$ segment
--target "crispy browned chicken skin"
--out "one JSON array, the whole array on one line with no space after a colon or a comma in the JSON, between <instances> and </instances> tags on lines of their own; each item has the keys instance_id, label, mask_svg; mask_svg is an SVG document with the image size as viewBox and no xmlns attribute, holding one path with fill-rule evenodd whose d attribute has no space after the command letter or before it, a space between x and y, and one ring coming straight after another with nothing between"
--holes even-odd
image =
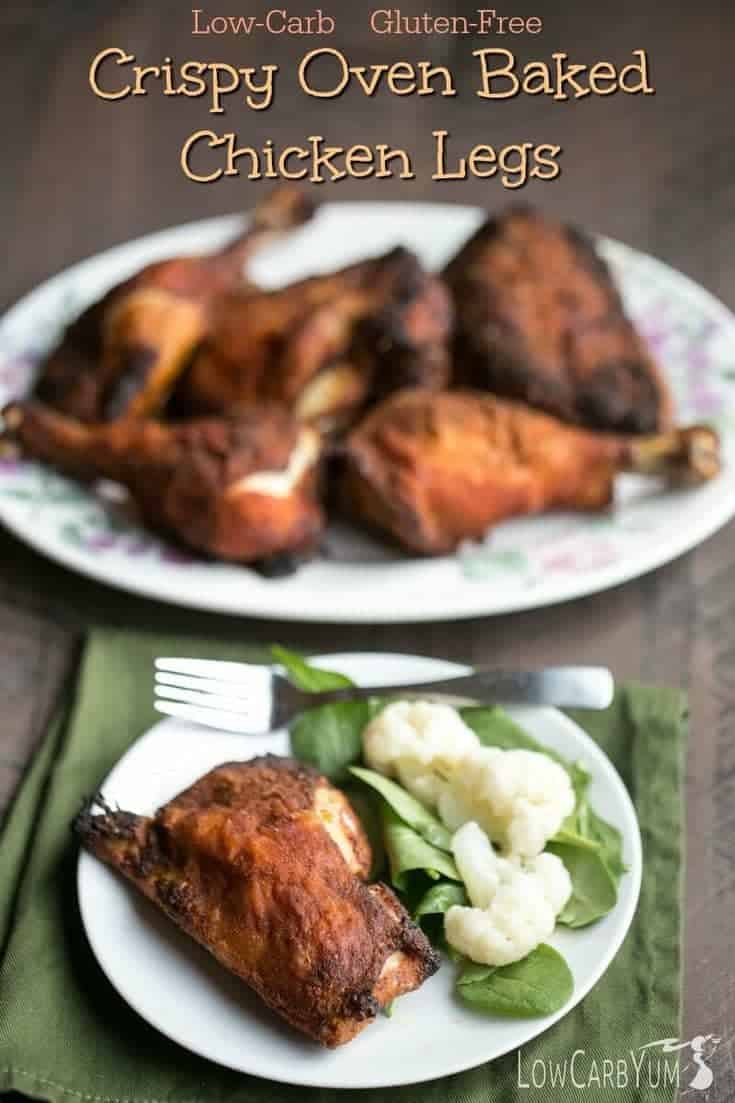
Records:
<instances>
[{"instance_id":1,"label":"crispy browned chicken skin","mask_svg":"<svg viewBox=\"0 0 735 1103\"><path fill-rule=\"evenodd\" d=\"M142 416L156 412L165 401L177 377L206 331L209 306L217 297L244 284L243 267L248 258L275 235L302 224L313 214L313 205L300 190L286 187L277 189L256 208L244 232L218 252L210 255L177 257L148 265L93 304L70 326L43 366L35 394L40 400L80 420L90 422L113 419L123 415Z\"/></svg>"},{"instance_id":2,"label":"crispy browned chicken skin","mask_svg":"<svg viewBox=\"0 0 735 1103\"><path fill-rule=\"evenodd\" d=\"M149 420L125 420L99 425L84 425L36 402L7 407L3 414L6 444L11 439L28 456L48 462L81 479L106 478L125 485L149 525L197 551L223 559L249 563L288 553L304 555L315 549L325 521L317 496L318 466L321 443L317 431L299 424L284 408L262 404L231 418L210 418L169 425Z\"/></svg>"},{"instance_id":3,"label":"crispy browned chicken skin","mask_svg":"<svg viewBox=\"0 0 735 1103\"><path fill-rule=\"evenodd\" d=\"M612 502L615 474L626 469L692 483L712 477L719 469L718 441L714 431L700 426L647 438L623 438L572 427L531 408L478 392L460 391L435 394L408 390L391 397L372 411L352 432L345 442L341 500L351 516L389 535L409 551L430 555L450 552L464 539L481 537L490 526L507 518L549 509L598 510Z\"/></svg>"},{"instance_id":4,"label":"crispy browned chicken skin","mask_svg":"<svg viewBox=\"0 0 735 1103\"><path fill-rule=\"evenodd\" d=\"M99 816L85 811L76 819L75 828L85 848L118 870L229 970L247 982L275 1012L319 1043L332 1048L352 1040L390 1000L421 985L438 967L437 955L388 888L363 882L370 864L370 849L360 824L346 798L314 770L286 757L267 756L242 763L229 763L211 771L150 818L107 809Z\"/></svg>"},{"instance_id":5,"label":"crispy browned chicken skin","mask_svg":"<svg viewBox=\"0 0 735 1103\"><path fill-rule=\"evenodd\" d=\"M281 401L304 420L334 423L349 419L367 401L406 385L440 389L448 384L450 373L448 342L452 317L450 299L442 283L425 272L415 255L400 247L382 256L358 262L338 271L312 277L271 292L242 292L220 297L213 305L210 332L176 393L177 409L190 413L218 413L264 399Z\"/></svg>"},{"instance_id":6,"label":"crispy browned chicken skin","mask_svg":"<svg viewBox=\"0 0 735 1103\"><path fill-rule=\"evenodd\" d=\"M458 382L529 403L570 422L600 430L630 433L649 433L664 428L670 420L672 398L645 343L628 318L608 268L586 236L526 208L515 208L487 220L443 271L454 299L457 318L455 359Z\"/></svg>"}]
</instances>

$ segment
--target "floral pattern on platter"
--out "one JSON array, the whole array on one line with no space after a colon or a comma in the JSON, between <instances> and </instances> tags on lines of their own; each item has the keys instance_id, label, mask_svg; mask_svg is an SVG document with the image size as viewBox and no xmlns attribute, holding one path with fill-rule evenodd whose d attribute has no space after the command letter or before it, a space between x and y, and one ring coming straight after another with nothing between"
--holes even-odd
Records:
<instances>
[{"instance_id":1,"label":"floral pattern on platter","mask_svg":"<svg viewBox=\"0 0 735 1103\"><path fill-rule=\"evenodd\" d=\"M129 558L153 557L173 565L185 565L196 560L182 550L159 539L141 526L121 495L105 488L93 491L38 464L14 459L0 460L0 498L24 506L30 523L42 510L47 517L49 509L54 509L58 519L58 535L63 541L92 556L113 552Z\"/></svg>"},{"instance_id":2,"label":"floral pattern on platter","mask_svg":"<svg viewBox=\"0 0 735 1103\"><path fill-rule=\"evenodd\" d=\"M697 495L652 489L642 481L628 475L620 480L617 507L600 516L554 515L508 522L491 531L482 542L464 544L454 558L433 563L442 584L459 593L466 586L474 591L518 594L518 608L547 601L549 587L570 590L573 579L580 580L580 592L591 592L614 573L628 577L640 572L636 564L656 541L663 541ZM679 274L654 259L622 245L605 241L600 245L620 283L627 308L652 347L673 389L679 422L707 421L720 431L726 462L735 452L735 370L733 356L735 321L723 306ZM242 579L255 577L241 568L202 563L143 529L127 507L33 463L0 458L0 513L20 535L31 531L43 513L43 532L53 531L54 542L73 548L78 568L80 555L96 562L109 561L109 578L127 573L123 563L156 564L181 577L182 602L188 576L200 579L203 572L229 571ZM0 323L0 407L29 390L39 360L80 308L127 272L104 256L79 268L102 262L101 274L72 269L38 290L9 316L14 324ZM338 529L329 536L321 571L364 565L364 577L389 579L387 572L407 569L411 562L379 549L371 538L354 533L342 540ZM433 585L426 561L413 561L417 583ZM26 316L12 319L33 299L33 325ZM481 612L496 611L484 597ZM150 259L142 251L144 240L136 263Z\"/></svg>"}]
</instances>

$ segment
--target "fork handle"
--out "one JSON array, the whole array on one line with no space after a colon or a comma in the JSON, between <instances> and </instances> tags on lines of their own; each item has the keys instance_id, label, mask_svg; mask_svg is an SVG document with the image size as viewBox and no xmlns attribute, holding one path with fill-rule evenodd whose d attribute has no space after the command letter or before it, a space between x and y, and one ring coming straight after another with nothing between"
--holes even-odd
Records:
<instances>
[{"instance_id":1,"label":"fork handle","mask_svg":"<svg viewBox=\"0 0 735 1103\"><path fill-rule=\"evenodd\" d=\"M518 704L584 708L600 710L608 707L612 702L614 691L614 681L611 673L607 668L583 666L548 668L536 671L477 670L467 675L460 675L436 681L367 687L352 687L320 693L304 694L305 707L315 707L340 701L401 693L441 695L508 704Z\"/></svg>"}]
</instances>

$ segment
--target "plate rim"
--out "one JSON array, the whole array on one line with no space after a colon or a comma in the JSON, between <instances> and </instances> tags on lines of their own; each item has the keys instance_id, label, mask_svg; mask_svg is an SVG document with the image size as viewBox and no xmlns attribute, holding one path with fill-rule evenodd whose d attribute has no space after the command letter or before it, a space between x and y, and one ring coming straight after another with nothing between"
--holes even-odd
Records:
<instances>
[{"instance_id":1,"label":"plate rim","mask_svg":"<svg viewBox=\"0 0 735 1103\"><path fill-rule=\"evenodd\" d=\"M572 573L523 590L510 588L505 597L497 579L471 580L472 593L462 598L448 597L441 609L416 601L409 607L392 602L378 608L368 595L349 604L324 602L314 607L299 605L299 596L274 604L272 591L264 590L247 565L197 563L198 568L242 571L242 582L233 601L233 592L191 584L191 575L178 575L175 564L165 570L119 570L119 560L109 561L78 549L32 524L0 498L0 522L18 539L49 560L120 593L127 593L179 607L243 617L310 623L358 624L413 623L474 619L545 608L603 592L642 577L695 549L735 517L735 495L724 495L684 526L671 530L665 544L656 540L636 551L635 557L585 572ZM176 224L118 243L63 268L18 299L0 318L0 341L17 325L16 318L33 306L34 300L100 263L107 264L143 248L165 251L165 243L171 236L211 232L214 236L243 221L243 215L225 214ZM604 235L594 235L601 247L645 263L679 282L689 298L731 328L735 340L735 314L711 292L684 273L656 257ZM326 202L319 209L377 216L401 207L470 219L482 217L483 207L440 201L398 200ZM409 558L379 568L397 570L422 561ZM284 580L266 580L268 586L282 586ZM366 563L358 565L369 573L377 565ZM357 565L332 563L333 570ZM446 563L448 558L439 556L435 563ZM730 475L735 489L735 472Z\"/></svg>"},{"instance_id":2,"label":"plate rim","mask_svg":"<svg viewBox=\"0 0 735 1103\"><path fill-rule=\"evenodd\" d=\"M80 917L89 946L99 966L110 983L133 1011L157 1031L195 1055L226 1068L267 1081L303 1087L342 1090L382 1089L430 1082L482 1066L519 1049L546 1031L576 1008L603 977L629 933L639 903L643 868L643 849L637 814L628 790L615 766L603 750L582 727L557 708L545 708L558 721L591 748L593 756L601 756L609 772L609 779L624 810L627 822L625 826L632 850L630 865L625 877L633 877L632 890L624 902L617 901L622 910L608 946L596 963L585 983L575 987L572 1000L544 1020L537 1030L532 1027L519 1043L510 1045L490 1058L484 1057L468 1063L463 1059L449 1064L441 1073L415 1074L371 1082L367 1084L332 1077L326 1085L319 1077L274 1077L237 1064L231 1064L209 1055L205 1049L183 1039L141 1008L137 1000L130 997L115 970L107 967L108 956L98 938L94 918L94 907L85 883L98 867L97 859L81 848L77 859L76 886ZM311 660L332 667L355 659L416 660L441 666L446 673L453 668L459 673L469 669L461 663L410 653L365 651L315 654ZM159 730L178 727L179 722L173 718L166 718L155 723L133 742L108 773L98 787L102 791L132 751ZM521 1020L519 1028L523 1029L537 1020Z\"/></svg>"}]
</instances>

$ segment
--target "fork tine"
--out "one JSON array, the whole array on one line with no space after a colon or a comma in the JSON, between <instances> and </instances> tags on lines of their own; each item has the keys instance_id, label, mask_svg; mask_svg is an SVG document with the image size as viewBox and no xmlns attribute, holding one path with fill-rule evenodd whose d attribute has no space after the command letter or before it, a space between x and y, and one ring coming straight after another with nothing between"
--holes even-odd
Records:
<instances>
[{"instance_id":1,"label":"fork tine","mask_svg":"<svg viewBox=\"0 0 735 1103\"><path fill-rule=\"evenodd\" d=\"M155 661L155 668L160 671L176 674L210 677L222 681L235 681L240 682L249 677L271 678L270 668L262 665L228 661L167 657L157 657Z\"/></svg>"},{"instance_id":2,"label":"fork tine","mask_svg":"<svg viewBox=\"0 0 735 1103\"><path fill-rule=\"evenodd\" d=\"M248 678L240 682L230 682L189 675L173 674L166 672L156 671L155 680L156 687L168 686L194 690L204 693L247 699L264 692L262 683L252 684Z\"/></svg>"},{"instance_id":3,"label":"fork tine","mask_svg":"<svg viewBox=\"0 0 735 1103\"><path fill-rule=\"evenodd\" d=\"M154 706L159 713L233 733L249 735L258 734L266 730L251 722L243 715L217 711L213 709L203 709L194 705L160 700L156 700Z\"/></svg>"},{"instance_id":4,"label":"fork tine","mask_svg":"<svg viewBox=\"0 0 735 1103\"><path fill-rule=\"evenodd\" d=\"M214 694L188 689L157 684L155 690L157 699L178 701L193 704L206 709L213 709L244 716L250 716L263 711L262 703L246 698L220 694Z\"/></svg>"}]
</instances>

